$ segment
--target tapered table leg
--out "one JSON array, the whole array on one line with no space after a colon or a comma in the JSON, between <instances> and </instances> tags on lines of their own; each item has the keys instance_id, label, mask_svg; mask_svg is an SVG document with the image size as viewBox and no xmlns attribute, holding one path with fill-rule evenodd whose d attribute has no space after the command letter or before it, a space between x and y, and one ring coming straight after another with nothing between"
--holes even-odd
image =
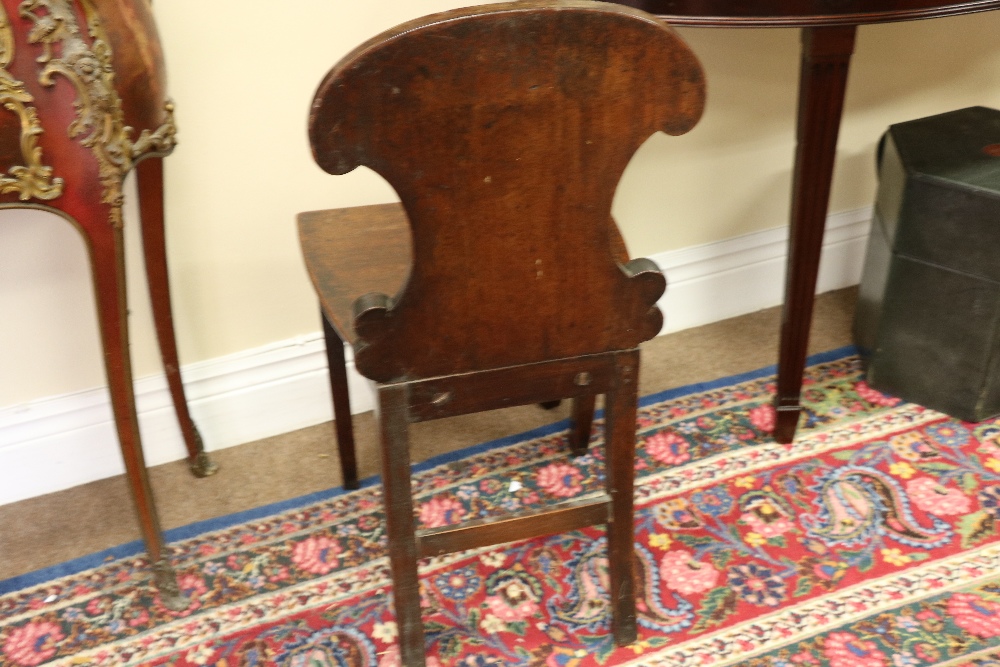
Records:
<instances>
[{"instance_id":1,"label":"tapered table leg","mask_svg":"<svg viewBox=\"0 0 1000 667\"><path fill-rule=\"evenodd\" d=\"M182 435L187 449L190 469L198 477L207 477L217 472L218 466L212 462L205 451L203 441L190 415L181 378L174 331L165 246L162 157L145 159L136 166L139 194L144 255L153 316L158 340L169 388Z\"/></svg>"},{"instance_id":2,"label":"tapered table leg","mask_svg":"<svg viewBox=\"0 0 1000 667\"><path fill-rule=\"evenodd\" d=\"M805 27L802 32L802 55L797 126L797 145L794 170L791 215L790 247L786 273L785 297L780 339L779 366L775 404L777 415L775 437L778 442L792 442L801 412L800 399L820 257L848 71L856 34L856 26Z\"/></svg>"}]
</instances>

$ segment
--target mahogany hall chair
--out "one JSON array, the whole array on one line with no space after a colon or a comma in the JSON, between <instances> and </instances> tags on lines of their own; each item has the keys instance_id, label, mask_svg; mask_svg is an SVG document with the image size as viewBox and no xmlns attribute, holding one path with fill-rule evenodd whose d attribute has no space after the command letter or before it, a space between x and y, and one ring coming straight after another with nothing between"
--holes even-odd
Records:
<instances>
[{"instance_id":1,"label":"mahogany hall chair","mask_svg":"<svg viewBox=\"0 0 1000 667\"><path fill-rule=\"evenodd\" d=\"M168 557L145 466L138 427L129 350L123 227L124 180L130 171L136 169L144 253L154 321L169 388L193 473L200 478L216 472L189 412L180 375L171 310L164 235L163 158L172 152L176 141L172 106L167 97L163 56L149 0L0 0L0 170L0 209L36 208L60 215L78 227L89 251L107 377L117 433L141 530L163 603L173 609L185 609L189 603L179 590Z\"/></svg>"},{"instance_id":2,"label":"mahogany hall chair","mask_svg":"<svg viewBox=\"0 0 1000 667\"><path fill-rule=\"evenodd\" d=\"M353 346L357 370L376 383L388 544L402 659L405 666L424 665L424 636L420 616L417 559L606 523L613 631L617 644L629 644L637 637L633 585L633 472L639 343L657 334L663 319L655 304L665 287L664 276L650 260L617 261L623 250L610 211L616 184L633 153L655 131L682 135L698 121L704 102L703 72L691 51L669 27L645 13L615 5L572 0L538 0L456 10L406 23L359 46L329 72L314 98L308 131L315 159L330 174L346 174L362 164L383 175L401 197L401 205L368 206L300 214L299 229L305 260L320 300L331 344L332 374L345 402L336 406L338 426L347 421L342 339ZM409 423L561 398L592 398L605 395L606 493L533 511L417 531L410 489Z\"/></svg>"}]
</instances>

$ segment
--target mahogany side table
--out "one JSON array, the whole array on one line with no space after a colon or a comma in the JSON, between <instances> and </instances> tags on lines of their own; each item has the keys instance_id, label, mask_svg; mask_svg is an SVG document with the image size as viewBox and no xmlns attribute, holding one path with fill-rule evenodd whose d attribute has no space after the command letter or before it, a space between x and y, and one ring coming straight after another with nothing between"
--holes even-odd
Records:
<instances>
[{"instance_id":1,"label":"mahogany side table","mask_svg":"<svg viewBox=\"0 0 1000 667\"><path fill-rule=\"evenodd\" d=\"M858 25L952 16L1000 9L999 0L694 0L610 0L655 14L676 26L737 28L796 27L803 29L797 127L797 144L793 174L790 245L786 273L785 297L780 342L776 403L777 415L775 438L784 444L793 440L801 411L800 398L820 255L848 71Z\"/></svg>"},{"instance_id":2,"label":"mahogany side table","mask_svg":"<svg viewBox=\"0 0 1000 667\"><path fill-rule=\"evenodd\" d=\"M1 0L0 11L0 170L0 208L34 208L56 213L75 225L83 236L90 255L108 383L120 446L143 537L163 603L174 610L187 607L165 553L163 537L149 484L138 429L129 353L123 245L123 183L127 173L136 167L144 251L153 315L169 386L194 475L206 476L216 472L188 411L180 376L172 321L165 251L162 160L175 146L173 107L166 97L163 58L148 0Z\"/></svg>"}]
</instances>

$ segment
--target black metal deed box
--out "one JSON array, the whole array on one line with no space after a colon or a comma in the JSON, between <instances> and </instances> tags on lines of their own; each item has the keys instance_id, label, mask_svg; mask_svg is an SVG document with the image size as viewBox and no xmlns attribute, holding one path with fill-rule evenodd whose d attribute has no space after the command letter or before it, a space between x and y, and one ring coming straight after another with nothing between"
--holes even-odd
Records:
<instances>
[{"instance_id":1,"label":"black metal deed box","mask_svg":"<svg viewBox=\"0 0 1000 667\"><path fill-rule=\"evenodd\" d=\"M854 326L855 340L867 365L868 381L875 388L969 421L978 421L1000 413L1000 162L1000 110L974 107L890 126L880 147L879 174L880 180Z\"/></svg>"}]
</instances>

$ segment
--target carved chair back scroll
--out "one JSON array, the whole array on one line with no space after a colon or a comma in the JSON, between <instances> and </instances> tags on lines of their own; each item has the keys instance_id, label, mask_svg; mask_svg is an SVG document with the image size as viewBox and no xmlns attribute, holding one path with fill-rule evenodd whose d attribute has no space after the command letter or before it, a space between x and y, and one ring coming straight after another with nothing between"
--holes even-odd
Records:
<instances>
[{"instance_id":1,"label":"carved chair back scroll","mask_svg":"<svg viewBox=\"0 0 1000 667\"><path fill-rule=\"evenodd\" d=\"M161 158L172 151L176 142L172 105L167 98L163 58L149 0L0 0L0 208L36 208L56 213L74 224L81 232L90 256L106 371L118 436L141 528L165 604L178 609L186 606L165 556L163 540L146 473L137 422L129 353L123 241L123 188L126 175L136 167L145 259L154 319L169 386L194 474L205 477L215 471L189 414L179 373L170 304L163 225L163 169Z\"/></svg>"},{"instance_id":2,"label":"carved chair back scroll","mask_svg":"<svg viewBox=\"0 0 1000 667\"><path fill-rule=\"evenodd\" d=\"M413 265L404 289L397 295L369 294L356 303L356 365L363 374L379 381L430 377L631 348L658 333L663 319L654 303L665 287L662 275L649 260L635 260L621 267L609 249L618 235L609 211L616 186L632 154L654 131L683 134L699 120L704 94L700 66L685 45L656 21L625 8L569 1L492 6L428 24L416 21L361 46L329 73L317 92L309 127L316 162L333 174L344 174L363 164L382 175L398 192L413 232Z\"/></svg>"}]
</instances>

